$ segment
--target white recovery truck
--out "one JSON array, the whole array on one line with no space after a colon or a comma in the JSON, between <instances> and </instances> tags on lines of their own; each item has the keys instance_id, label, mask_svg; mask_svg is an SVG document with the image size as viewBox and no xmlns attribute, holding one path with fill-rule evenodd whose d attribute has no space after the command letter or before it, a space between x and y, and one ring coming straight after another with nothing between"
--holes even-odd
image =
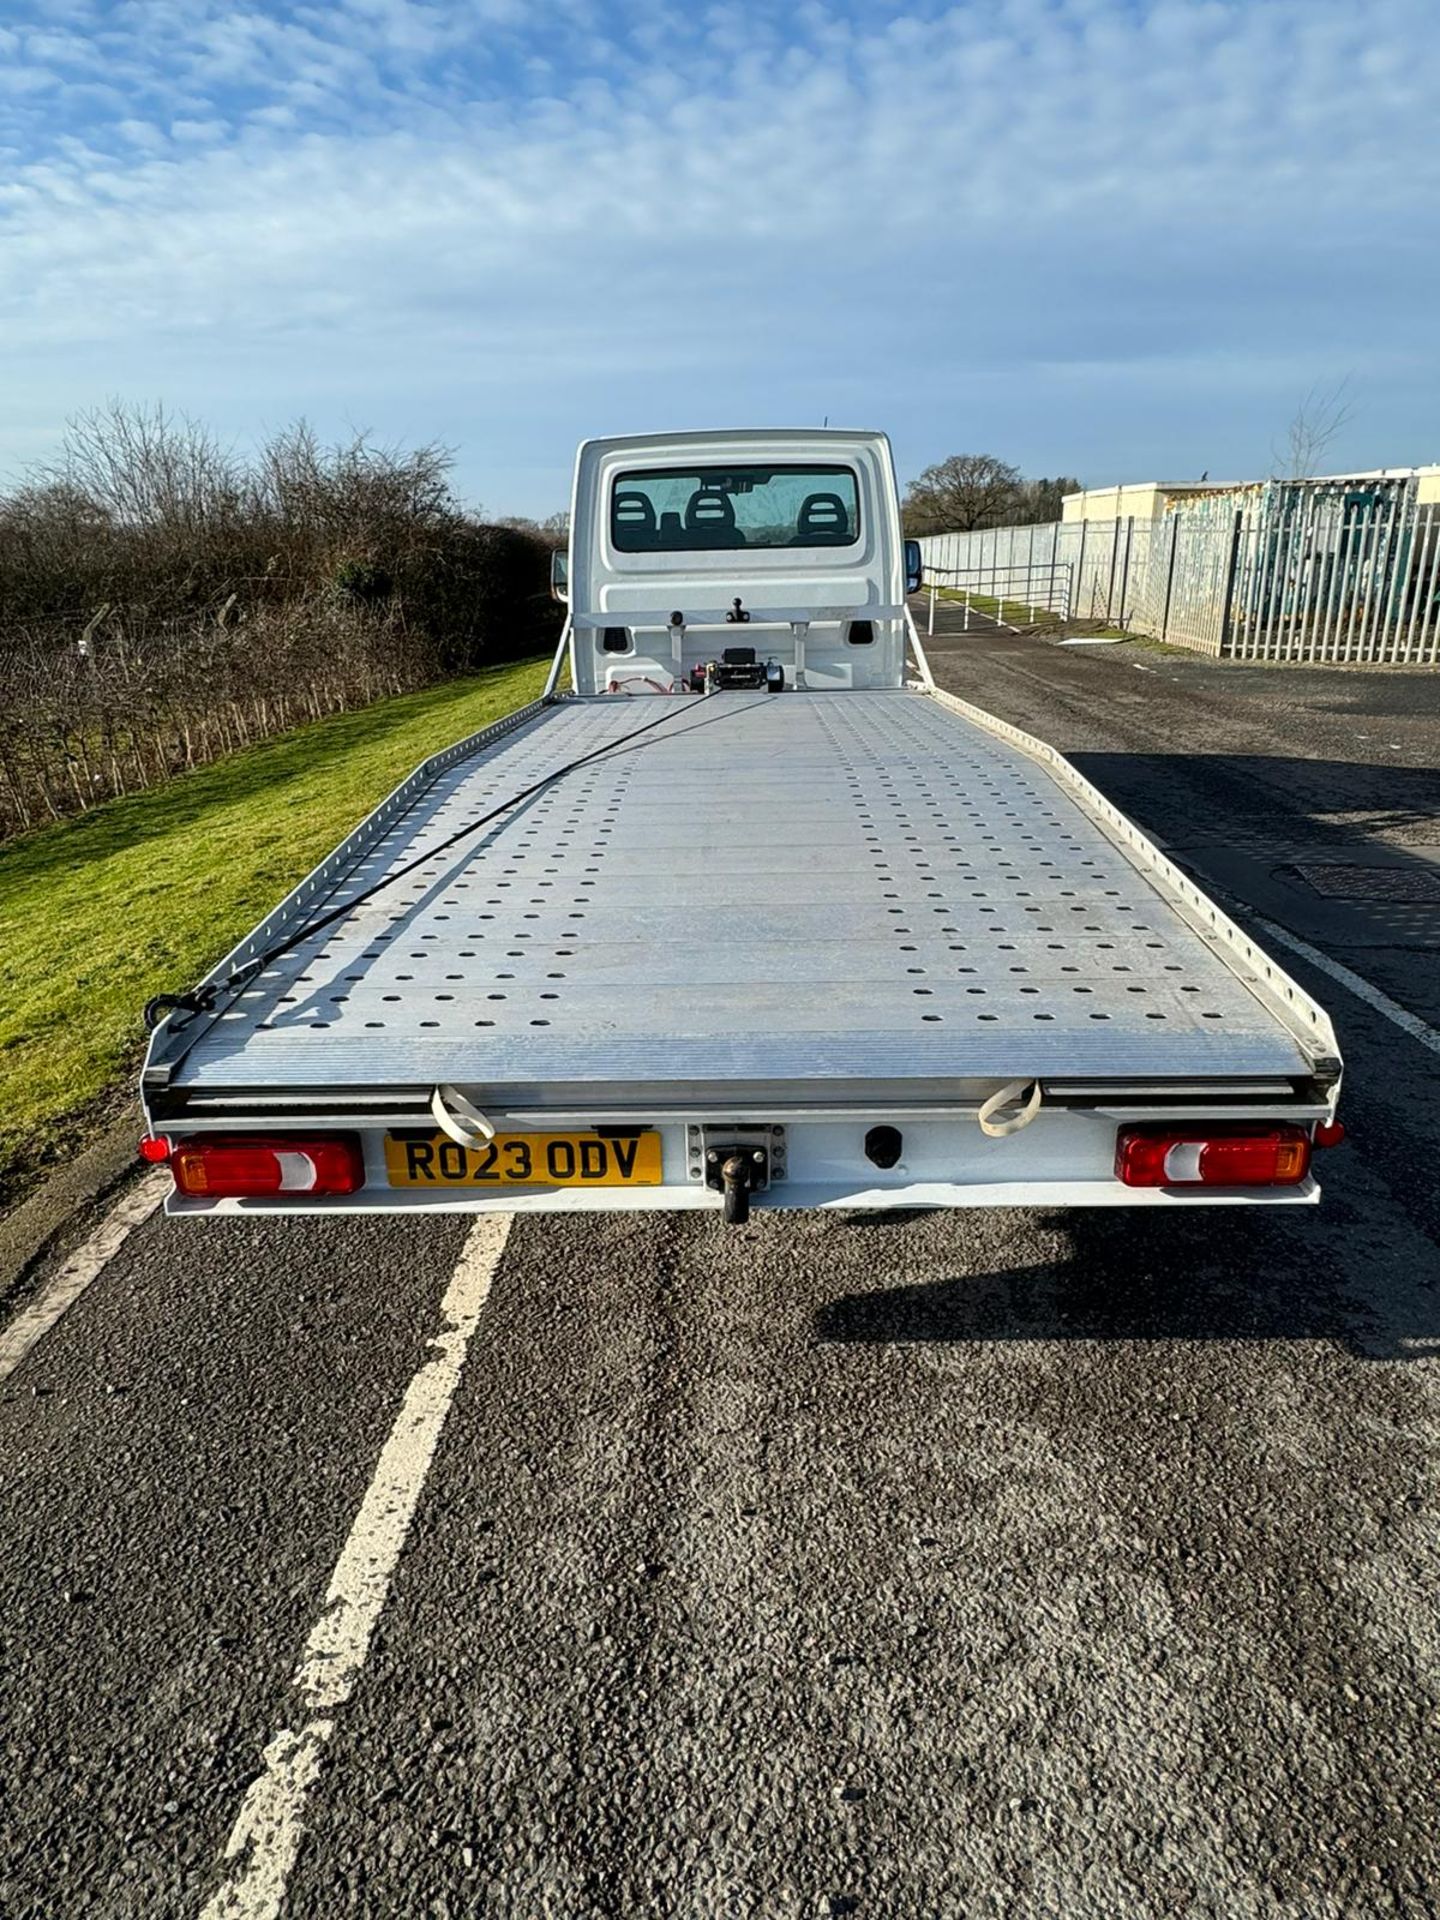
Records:
<instances>
[{"instance_id":1,"label":"white recovery truck","mask_svg":"<svg viewBox=\"0 0 1440 1920\"><path fill-rule=\"evenodd\" d=\"M566 627L543 698L426 761L192 993L156 1000L142 1090L151 1132L142 1152L174 1170L171 1213L713 1209L739 1221L754 1207L1152 1206L1316 1200L1312 1147L1332 1142L1341 1063L1327 1014L1057 752L935 686L905 599L920 584L918 548L903 543L891 451L881 434L792 430L625 437L584 443L575 468Z\"/></svg>"}]
</instances>

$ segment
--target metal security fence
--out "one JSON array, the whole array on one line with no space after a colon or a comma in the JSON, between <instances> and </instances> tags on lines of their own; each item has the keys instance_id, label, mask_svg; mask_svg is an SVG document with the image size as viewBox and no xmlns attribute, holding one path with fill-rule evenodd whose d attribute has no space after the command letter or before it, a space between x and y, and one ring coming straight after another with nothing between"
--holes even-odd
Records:
<instances>
[{"instance_id":1,"label":"metal security fence","mask_svg":"<svg viewBox=\"0 0 1440 1920\"><path fill-rule=\"evenodd\" d=\"M1267 661L1440 664L1440 510L1419 503L1414 478L1269 483L1179 504L1157 520L1082 521L931 536L921 542L926 562L945 579L963 576L984 594L1022 568L1030 579L1064 573L1072 617L1143 633L1221 657Z\"/></svg>"}]
</instances>

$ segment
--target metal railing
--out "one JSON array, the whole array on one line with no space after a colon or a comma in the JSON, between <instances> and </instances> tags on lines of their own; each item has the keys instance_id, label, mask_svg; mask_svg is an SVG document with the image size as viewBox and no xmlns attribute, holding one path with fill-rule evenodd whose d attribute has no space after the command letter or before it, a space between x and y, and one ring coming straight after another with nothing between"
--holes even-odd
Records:
<instances>
[{"instance_id":1,"label":"metal railing","mask_svg":"<svg viewBox=\"0 0 1440 1920\"><path fill-rule=\"evenodd\" d=\"M1064 623L1070 619L1073 590L1072 570L1068 563L1052 559L1035 565L991 563L987 566L953 567L927 561L928 605L927 634L934 636L936 607L942 574L952 594L959 597L964 608L963 626L968 632L974 611L1013 631L1027 622L1014 616L1028 614L1028 624L1040 625L1044 614Z\"/></svg>"},{"instance_id":2,"label":"metal railing","mask_svg":"<svg viewBox=\"0 0 1440 1920\"><path fill-rule=\"evenodd\" d=\"M1256 661L1440 665L1440 509L1419 501L1413 480L1356 478L1348 481L1276 482L1202 500L1153 520L1081 521L930 536L920 542L927 572L944 580L968 578L978 595L994 596L984 584L1064 570L1069 590L1064 619L1094 620L1222 657ZM1004 587L1004 598L1023 602L1028 595Z\"/></svg>"}]
</instances>

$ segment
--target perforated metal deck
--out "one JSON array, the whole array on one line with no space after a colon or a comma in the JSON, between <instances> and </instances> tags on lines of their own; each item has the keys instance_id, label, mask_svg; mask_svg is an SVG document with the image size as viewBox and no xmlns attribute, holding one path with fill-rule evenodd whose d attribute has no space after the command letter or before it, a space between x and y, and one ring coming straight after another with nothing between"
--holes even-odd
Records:
<instances>
[{"instance_id":1,"label":"perforated metal deck","mask_svg":"<svg viewBox=\"0 0 1440 1920\"><path fill-rule=\"evenodd\" d=\"M1304 1075L1310 1063L1287 1027L1087 810L1033 758L918 692L725 694L691 702L653 735L566 778L276 963L196 1037L174 1071L179 1090L409 1088L445 1081L542 1103L609 1089L904 1089L1001 1076L1162 1076L1206 1080ZM333 890L331 905L366 886L560 764L631 731L660 711L657 703L602 698L567 701L442 774Z\"/></svg>"}]
</instances>

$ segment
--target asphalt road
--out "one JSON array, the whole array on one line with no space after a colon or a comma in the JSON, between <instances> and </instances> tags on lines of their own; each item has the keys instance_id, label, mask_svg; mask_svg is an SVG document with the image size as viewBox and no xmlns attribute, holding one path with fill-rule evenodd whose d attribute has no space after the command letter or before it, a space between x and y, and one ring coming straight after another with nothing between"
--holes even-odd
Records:
<instances>
[{"instance_id":1,"label":"asphalt road","mask_svg":"<svg viewBox=\"0 0 1440 1920\"><path fill-rule=\"evenodd\" d=\"M1350 1145L1327 1160L1321 1209L1166 1216L987 1213L875 1220L760 1216L741 1234L684 1216L518 1222L503 1250L363 1664L326 1721L281 1910L288 1915L505 1916L505 1920L828 1915L1281 1920L1440 1912L1440 1525L1439 1058L1375 1007L1289 953L1281 955L1334 1012L1347 1059ZM463 1222L171 1222L148 1220L0 1389L0 1915L239 1915L247 1852L221 1857L257 1774L297 1775L275 1736L305 1718L291 1678L315 1626L346 1612L327 1592L411 1382L424 1375L467 1232ZM1068 648L992 633L937 639L934 664L948 686L1051 739L1196 871L1431 1022L1440 1021L1440 676L1223 669L1131 647Z\"/></svg>"}]
</instances>

